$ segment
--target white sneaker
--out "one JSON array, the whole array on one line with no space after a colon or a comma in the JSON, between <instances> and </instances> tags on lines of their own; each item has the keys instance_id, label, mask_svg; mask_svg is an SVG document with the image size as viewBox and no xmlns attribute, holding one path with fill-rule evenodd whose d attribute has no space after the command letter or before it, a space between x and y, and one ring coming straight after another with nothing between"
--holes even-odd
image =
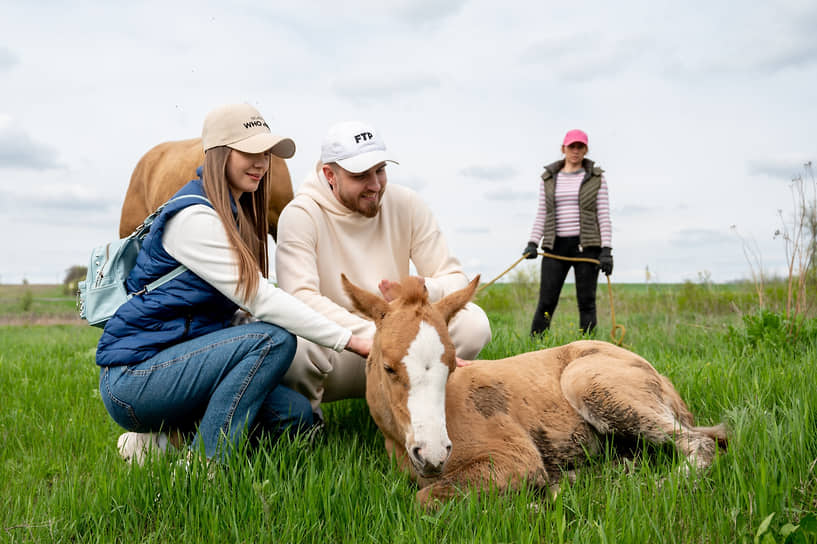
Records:
<instances>
[{"instance_id":1,"label":"white sneaker","mask_svg":"<svg viewBox=\"0 0 817 544\"><path fill-rule=\"evenodd\" d=\"M168 448L168 436L164 433L146 433L126 432L119 436L117 443L117 447L120 455L125 461L142 465L149 451L153 450L154 454L165 453Z\"/></svg>"}]
</instances>

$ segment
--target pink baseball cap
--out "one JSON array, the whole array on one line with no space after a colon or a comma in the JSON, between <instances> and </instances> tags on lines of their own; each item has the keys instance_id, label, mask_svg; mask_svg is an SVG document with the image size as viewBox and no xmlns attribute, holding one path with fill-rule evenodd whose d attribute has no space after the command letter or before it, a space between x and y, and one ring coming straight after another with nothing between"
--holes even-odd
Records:
<instances>
[{"instance_id":1,"label":"pink baseball cap","mask_svg":"<svg viewBox=\"0 0 817 544\"><path fill-rule=\"evenodd\" d=\"M574 129L567 132L564 138L562 146L568 146L573 143L578 142L582 142L586 147L588 144L588 137L586 133L578 129Z\"/></svg>"}]
</instances>

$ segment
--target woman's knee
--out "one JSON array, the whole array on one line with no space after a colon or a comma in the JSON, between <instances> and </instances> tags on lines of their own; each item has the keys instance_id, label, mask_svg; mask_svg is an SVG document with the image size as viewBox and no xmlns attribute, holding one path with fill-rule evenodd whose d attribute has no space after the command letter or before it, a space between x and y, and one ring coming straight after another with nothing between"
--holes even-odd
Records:
<instances>
[{"instance_id":1,"label":"woman's knee","mask_svg":"<svg viewBox=\"0 0 817 544\"><path fill-rule=\"evenodd\" d=\"M272 348L276 354L286 359L291 362L297 347L297 341L295 335L279 326L269 323L260 321L240 326L246 328L245 332L252 334L258 334L262 335L262 342L268 347Z\"/></svg>"},{"instance_id":2,"label":"woman's knee","mask_svg":"<svg viewBox=\"0 0 817 544\"><path fill-rule=\"evenodd\" d=\"M278 345L279 345L283 355L291 362L294 357L297 347L297 341L296 336L288 331L281 329L282 334L280 336L278 340Z\"/></svg>"},{"instance_id":3,"label":"woman's knee","mask_svg":"<svg viewBox=\"0 0 817 544\"><path fill-rule=\"evenodd\" d=\"M142 431L144 427L136 416L135 410L132 405L119 397L111 383L122 373L123 367L107 367L101 369L99 389L103 404L111 418L118 424L125 429L133 431ZM125 388L126 392L136 388Z\"/></svg>"}]
</instances>

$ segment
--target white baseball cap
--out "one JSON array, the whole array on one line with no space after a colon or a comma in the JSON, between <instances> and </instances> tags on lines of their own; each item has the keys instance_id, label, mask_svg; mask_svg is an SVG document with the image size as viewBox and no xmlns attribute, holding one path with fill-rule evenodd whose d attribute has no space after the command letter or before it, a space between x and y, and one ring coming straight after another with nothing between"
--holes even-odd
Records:
<instances>
[{"instance_id":1,"label":"white baseball cap","mask_svg":"<svg viewBox=\"0 0 817 544\"><path fill-rule=\"evenodd\" d=\"M344 169L352 173L361 173L380 163L387 161L398 164L387 150L383 139L378 131L369 124L358 121L347 121L334 124L329 129L322 144L320 161L324 164L336 163Z\"/></svg>"},{"instance_id":2,"label":"white baseball cap","mask_svg":"<svg viewBox=\"0 0 817 544\"><path fill-rule=\"evenodd\" d=\"M257 109L247 104L228 104L214 109L208 113L204 121L202 132L202 142L204 151L219 146L224 146L248 153L262 153L268 150L275 155L281 158L291 158L295 152L295 145L292 139L271 134L270 128Z\"/></svg>"}]
</instances>

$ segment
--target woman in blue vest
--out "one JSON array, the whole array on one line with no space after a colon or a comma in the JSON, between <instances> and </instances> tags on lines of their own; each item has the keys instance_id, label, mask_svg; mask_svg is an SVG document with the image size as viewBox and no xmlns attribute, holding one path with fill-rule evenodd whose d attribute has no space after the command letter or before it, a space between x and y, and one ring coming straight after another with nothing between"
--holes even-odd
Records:
<instances>
[{"instance_id":1,"label":"woman in blue vest","mask_svg":"<svg viewBox=\"0 0 817 544\"><path fill-rule=\"evenodd\" d=\"M161 448L163 443L150 434L171 429L195 430L190 450L202 450L208 459L223 460L238 444L247 428L277 433L287 426L310 426L313 412L307 398L279 384L294 356L297 335L337 351L350 350L367 357L371 342L354 335L268 282L267 241L267 174L271 154L287 159L295 153L293 140L273 135L258 110L246 104L220 106L206 115L201 138L206 155L199 176L180 189L154 222L126 282L128 292L135 292L183 264L188 270L153 290L129 299L108 322L99 341L96 360L101 369L100 389L104 405L115 422L131 432L120 437L120 453L140 459L146 436ZM244 309L259 321L231 327L236 309ZM129 437L137 444L122 444Z\"/></svg>"},{"instance_id":2,"label":"woman in blue vest","mask_svg":"<svg viewBox=\"0 0 817 544\"><path fill-rule=\"evenodd\" d=\"M613 271L613 258L611 252L611 226L608 191L602 169L585 157L588 151L588 136L582 130L571 130L566 134L561 147L564 158L546 166L539 185L538 211L524 255L531 260L537 258L539 242L547 254L569 258L581 258L597 260L599 265L590 262L562 260L545 255L542 260L539 298L531 327L531 335L538 335L549 328L568 271L572 266L574 271L580 326L583 333L591 332L596 327L596 292L599 267L608 277Z\"/></svg>"}]
</instances>

